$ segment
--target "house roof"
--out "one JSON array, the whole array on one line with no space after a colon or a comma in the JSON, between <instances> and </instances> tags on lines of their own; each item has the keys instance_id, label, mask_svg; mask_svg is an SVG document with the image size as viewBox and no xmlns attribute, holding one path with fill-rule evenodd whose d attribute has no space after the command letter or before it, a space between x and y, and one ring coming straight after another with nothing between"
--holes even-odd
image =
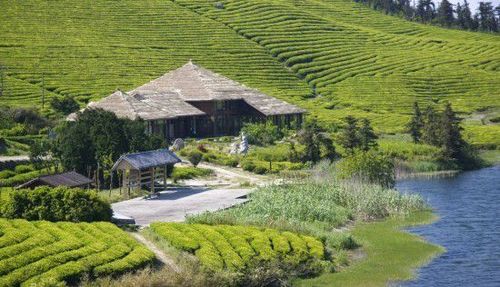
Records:
<instances>
[{"instance_id":1,"label":"house roof","mask_svg":"<svg viewBox=\"0 0 500 287\"><path fill-rule=\"evenodd\" d=\"M303 109L250 88L230 79L203 68L190 61L183 66L128 92L117 91L109 96L97 102L90 103L87 107L101 108L113 112L118 116L132 119L141 118L145 120L167 119L185 116L202 115L206 114L188 102L203 101L232 100L243 100L266 116L284 114L290 114L305 113ZM68 119L75 119L75 115L71 114Z\"/></svg>"},{"instance_id":2,"label":"house roof","mask_svg":"<svg viewBox=\"0 0 500 287\"><path fill-rule=\"evenodd\" d=\"M123 155L116 161L111 170L115 170L119 169L123 162L128 163L133 169L139 170L170 164L174 164L182 161L172 152L167 149L158 149L160 150L149 151L129 154Z\"/></svg>"},{"instance_id":3,"label":"house roof","mask_svg":"<svg viewBox=\"0 0 500 287\"><path fill-rule=\"evenodd\" d=\"M31 180L25 183L18 186L17 188L24 188L29 187L35 185L47 185L55 187L58 186L62 186L75 187L85 185L92 183L92 180L74 171L67 172L58 174L42 176Z\"/></svg>"}]
</instances>

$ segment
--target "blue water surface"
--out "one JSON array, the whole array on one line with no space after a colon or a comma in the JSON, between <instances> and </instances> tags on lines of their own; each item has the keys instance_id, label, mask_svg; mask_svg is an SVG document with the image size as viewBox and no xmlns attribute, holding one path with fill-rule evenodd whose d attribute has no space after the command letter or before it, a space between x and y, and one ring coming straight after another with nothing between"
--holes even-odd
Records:
<instances>
[{"instance_id":1,"label":"blue water surface","mask_svg":"<svg viewBox=\"0 0 500 287\"><path fill-rule=\"evenodd\" d=\"M500 286L500 165L475 171L465 172L453 177L445 178L405 180L397 183L397 189L403 192L414 193L422 195L436 211L440 219L432 224L409 229L413 233L419 234L431 242L445 247L447 251L427 265L417 271L418 275L416 280L399 283L397 286L460 286L458 287L473 286L477 287Z\"/></svg>"}]
</instances>

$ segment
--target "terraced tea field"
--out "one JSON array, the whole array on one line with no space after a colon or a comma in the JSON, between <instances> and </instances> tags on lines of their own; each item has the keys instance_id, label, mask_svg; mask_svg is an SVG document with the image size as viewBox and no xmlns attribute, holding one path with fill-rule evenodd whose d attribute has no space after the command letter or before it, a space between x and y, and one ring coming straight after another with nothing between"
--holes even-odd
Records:
<instances>
[{"instance_id":1,"label":"terraced tea field","mask_svg":"<svg viewBox=\"0 0 500 287\"><path fill-rule=\"evenodd\" d=\"M90 276L101 276L113 274L118 274L138 268L153 261L155 255L145 247L141 245L113 224L104 222L96 223L75 223L61 222L57 223L45 222L30 222L23 220L12 220L0 219L0 286L59 286L62 282L73 283L84 274L90 274Z\"/></svg>"},{"instance_id":2,"label":"terraced tea field","mask_svg":"<svg viewBox=\"0 0 500 287\"><path fill-rule=\"evenodd\" d=\"M409 22L374 11L348 0L296 0L250 1L234 0L222 1L188 0L162 1L158 0L106 2L100 1L30 1L2 2L3 13L0 22L0 65L5 66L5 89L0 104L21 105L40 105L43 93L46 99L58 94L75 96L83 102L108 95L117 88L128 90L183 64L190 58L203 66L269 94L302 106L325 122L336 124L347 114L370 118L379 132L402 132L415 99L423 104L441 104L447 100L467 118L485 114L493 118L500 114L500 36L443 29ZM479 126L480 132L470 132L473 142L500 144L497 124L486 119ZM477 125L466 130L475 130Z\"/></svg>"},{"instance_id":3,"label":"terraced tea field","mask_svg":"<svg viewBox=\"0 0 500 287\"><path fill-rule=\"evenodd\" d=\"M215 226L199 224L169 223L154 223L150 225L152 231L178 249L193 253L197 256L203 266L211 270L221 270L226 269L235 271L242 270L246 267L260 261L281 260L297 264L311 259L324 260L324 248L322 242L312 237L289 232L282 232L272 229L260 229L255 227L219 225Z\"/></svg>"}]
</instances>

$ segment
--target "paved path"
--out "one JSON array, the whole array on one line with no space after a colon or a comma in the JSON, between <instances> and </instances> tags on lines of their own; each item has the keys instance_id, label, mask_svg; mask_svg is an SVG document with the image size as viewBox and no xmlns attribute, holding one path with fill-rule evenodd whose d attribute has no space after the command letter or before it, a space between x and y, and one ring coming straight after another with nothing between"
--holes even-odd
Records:
<instances>
[{"instance_id":1,"label":"paved path","mask_svg":"<svg viewBox=\"0 0 500 287\"><path fill-rule=\"evenodd\" d=\"M192 188L180 188L161 192L158 198L149 199L137 198L112 204L113 210L117 213L134 218L136 223L140 225L147 225L154 221L171 221L175 222L184 221L186 215L197 214L207 211L214 211L230 207L237 204L244 203L247 199L244 197L253 190L251 189L226 189L222 188L216 189L208 189L201 187L194 187Z\"/></svg>"}]
</instances>

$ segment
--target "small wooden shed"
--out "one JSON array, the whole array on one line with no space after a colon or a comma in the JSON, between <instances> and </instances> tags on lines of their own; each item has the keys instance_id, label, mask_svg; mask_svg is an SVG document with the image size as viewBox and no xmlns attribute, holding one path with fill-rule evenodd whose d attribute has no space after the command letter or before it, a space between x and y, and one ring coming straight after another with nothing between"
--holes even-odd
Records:
<instances>
[{"instance_id":1,"label":"small wooden shed","mask_svg":"<svg viewBox=\"0 0 500 287\"><path fill-rule=\"evenodd\" d=\"M172 152L167 149L158 149L160 150L149 151L122 155L112 167L112 171L118 171L122 179L120 188L125 186L130 192L130 189L139 189L143 186L148 186L152 194L155 192L155 181L163 180L164 187L166 187L167 177L168 170L169 170L177 163L182 161Z\"/></svg>"},{"instance_id":2,"label":"small wooden shed","mask_svg":"<svg viewBox=\"0 0 500 287\"><path fill-rule=\"evenodd\" d=\"M38 186L49 186L54 187L61 186L65 186L73 188L88 188L92 182L92 180L74 171L62 173L52 175L40 176L16 187L18 189L24 188L28 188L32 189Z\"/></svg>"}]
</instances>

